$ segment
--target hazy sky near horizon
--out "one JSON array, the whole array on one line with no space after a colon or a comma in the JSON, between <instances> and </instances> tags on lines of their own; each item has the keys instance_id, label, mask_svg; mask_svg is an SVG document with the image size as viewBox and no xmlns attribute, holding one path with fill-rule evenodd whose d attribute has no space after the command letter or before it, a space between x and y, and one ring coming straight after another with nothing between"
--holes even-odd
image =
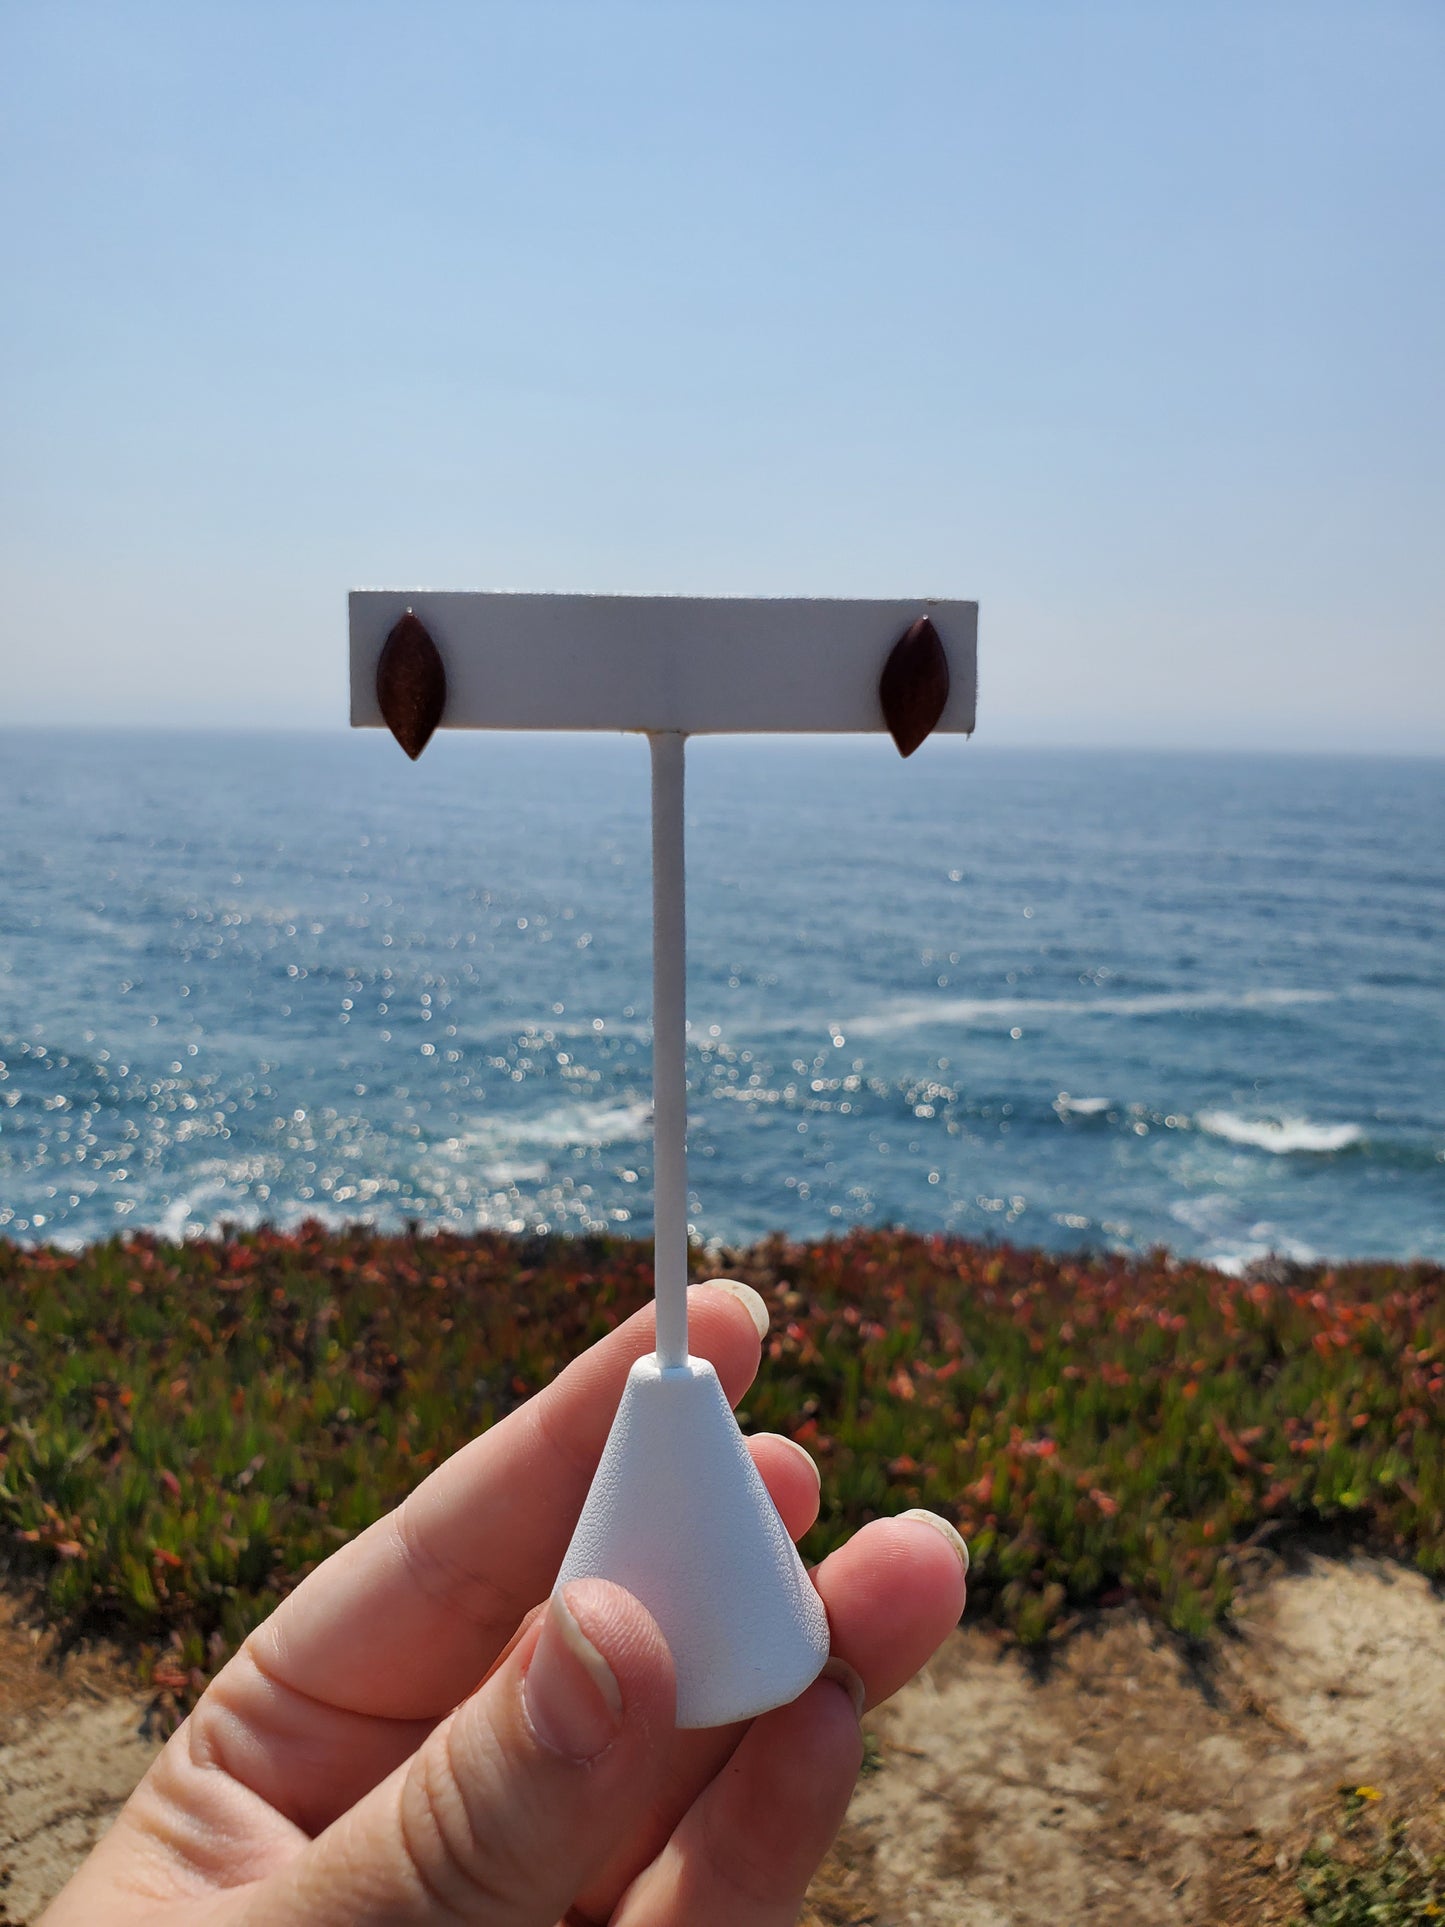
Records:
<instances>
[{"instance_id":1,"label":"hazy sky near horizon","mask_svg":"<svg viewBox=\"0 0 1445 1927\"><path fill-rule=\"evenodd\" d=\"M364 585L978 597L982 740L1445 750L1445 6L1417 4L967 4L965 0L337 4L11 4L0 9L0 208L9 274L0 313L0 722L343 725L346 589Z\"/></svg>"}]
</instances>

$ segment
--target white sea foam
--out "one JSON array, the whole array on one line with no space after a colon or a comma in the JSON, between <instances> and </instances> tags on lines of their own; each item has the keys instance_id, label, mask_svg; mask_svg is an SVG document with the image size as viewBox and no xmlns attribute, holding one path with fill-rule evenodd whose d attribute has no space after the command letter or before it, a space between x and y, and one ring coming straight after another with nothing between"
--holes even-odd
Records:
<instances>
[{"instance_id":1,"label":"white sea foam","mask_svg":"<svg viewBox=\"0 0 1445 1927\"><path fill-rule=\"evenodd\" d=\"M550 1172L546 1162L538 1161L503 1160L487 1164L482 1174L489 1184L504 1188L543 1182Z\"/></svg>"},{"instance_id":2,"label":"white sea foam","mask_svg":"<svg viewBox=\"0 0 1445 1927\"><path fill-rule=\"evenodd\" d=\"M1214 1190L1174 1200L1169 1206L1169 1215L1193 1234L1191 1242L1202 1258L1227 1275L1240 1276L1256 1261L1275 1255L1302 1264L1313 1262L1319 1255L1312 1247L1291 1236L1272 1221L1249 1219L1240 1196Z\"/></svg>"},{"instance_id":3,"label":"white sea foam","mask_svg":"<svg viewBox=\"0 0 1445 1927\"><path fill-rule=\"evenodd\" d=\"M271 1153L226 1159L213 1157L199 1161L187 1174L191 1182L167 1201L155 1199L143 1204L134 1226L146 1226L171 1243L218 1235L224 1225L253 1226L269 1215L276 1217L280 1204L272 1205L269 1211L255 1198L255 1187L267 1179L273 1184L281 1182L285 1168L283 1160ZM318 1215L320 1207L298 1206L294 1216Z\"/></svg>"},{"instance_id":4,"label":"white sea foam","mask_svg":"<svg viewBox=\"0 0 1445 1927\"><path fill-rule=\"evenodd\" d=\"M206 1182L193 1185L168 1203L156 1222L157 1233L162 1239L172 1242L181 1242L188 1238L206 1234L209 1219L201 1213L201 1206L225 1196L229 1185L224 1177L215 1177Z\"/></svg>"},{"instance_id":5,"label":"white sea foam","mask_svg":"<svg viewBox=\"0 0 1445 1927\"><path fill-rule=\"evenodd\" d=\"M1235 1144L1260 1149L1278 1155L1301 1153L1325 1154L1339 1151L1362 1141L1365 1134L1361 1126L1353 1123L1323 1124L1299 1118L1255 1119L1245 1118L1224 1110L1200 1112L1196 1122L1202 1131Z\"/></svg>"},{"instance_id":6,"label":"white sea foam","mask_svg":"<svg viewBox=\"0 0 1445 1927\"><path fill-rule=\"evenodd\" d=\"M1067 998L963 998L901 999L838 1026L844 1034L858 1036L881 1036L933 1025L983 1026L1063 1015L1084 1015L1132 1017L1281 1008L1332 1002L1337 992L1285 987L1268 987L1237 992L1160 993L1125 997Z\"/></svg>"},{"instance_id":7,"label":"white sea foam","mask_svg":"<svg viewBox=\"0 0 1445 1927\"><path fill-rule=\"evenodd\" d=\"M640 1100L625 1105L601 1106L577 1103L560 1106L531 1122L520 1121L512 1134L513 1142L560 1147L583 1146L596 1148L643 1137L651 1126L651 1102Z\"/></svg>"},{"instance_id":8,"label":"white sea foam","mask_svg":"<svg viewBox=\"0 0 1445 1927\"><path fill-rule=\"evenodd\" d=\"M644 1137L651 1124L651 1103L640 1100L620 1105L602 1105L574 1102L559 1105L532 1118L489 1119L480 1123L464 1142L501 1160L525 1146L540 1149L599 1148Z\"/></svg>"},{"instance_id":9,"label":"white sea foam","mask_svg":"<svg viewBox=\"0 0 1445 1927\"><path fill-rule=\"evenodd\" d=\"M1112 1100L1101 1096L1073 1097L1066 1093L1060 1093L1052 1107L1061 1114L1084 1116L1094 1116L1106 1113L1111 1107Z\"/></svg>"},{"instance_id":10,"label":"white sea foam","mask_svg":"<svg viewBox=\"0 0 1445 1927\"><path fill-rule=\"evenodd\" d=\"M1252 1264L1269 1257L1284 1258L1296 1264L1309 1264L1317 1261L1320 1255L1313 1247L1279 1233L1273 1225L1261 1224L1254 1227L1251 1239L1233 1246L1225 1245L1204 1254L1214 1268L1230 1276L1241 1277Z\"/></svg>"}]
</instances>

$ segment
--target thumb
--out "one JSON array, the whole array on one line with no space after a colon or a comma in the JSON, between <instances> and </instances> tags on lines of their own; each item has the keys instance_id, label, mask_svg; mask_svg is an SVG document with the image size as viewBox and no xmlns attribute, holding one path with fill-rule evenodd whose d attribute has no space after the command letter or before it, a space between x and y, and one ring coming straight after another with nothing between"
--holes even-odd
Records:
<instances>
[{"instance_id":1,"label":"thumb","mask_svg":"<svg viewBox=\"0 0 1445 1927\"><path fill-rule=\"evenodd\" d=\"M417 1753L315 1840L287 1869L251 1892L242 1918L269 1927L452 1927L461 1920L488 1927L554 1927L591 1874L649 1810L669 1750L660 1741L673 1730L675 1691L672 1657L655 1622L634 1597L609 1581L575 1581L552 1599L503 1666L433 1731Z\"/></svg>"}]
</instances>

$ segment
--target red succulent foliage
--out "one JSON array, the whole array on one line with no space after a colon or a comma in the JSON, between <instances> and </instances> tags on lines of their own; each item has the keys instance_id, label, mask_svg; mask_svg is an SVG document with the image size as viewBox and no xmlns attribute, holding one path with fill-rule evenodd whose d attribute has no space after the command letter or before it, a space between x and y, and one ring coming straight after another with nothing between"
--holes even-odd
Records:
<instances>
[{"instance_id":1,"label":"red succulent foliage","mask_svg":"<svg viewBox=\"0 0 1445 1927\"><path fill-rule=\"evenodd\" d=\"M803 1246L778 1240L698 1263L754 1282L773 1311L773 1333L743 1423L789 1433L824 1461L824 1511L806 1550L818 1557L868 1518L926 1504L956 1520L971 1542L971 1601L1028 1641L1051 1637L1085 1605L1138 1599L1186 1636L1203 1637L1227 1612L1239 1575L1263 1538L1322 1526L1347 1530L1445 1577L1445 1272L1428 1264L1332 1266L1273 1285L1165 1258L1066 1257L897 1232L862 1231ZM651 1247L635 1241L388 1236L309 1225L175 1247L142 1237L71 1253L0 1248L0 1539L58 1618L124 1625L159 1651L155 1680L184 1698L306 1570L394 1503L433 1464L528 1397L574 1355L645 1301L650 1289Z\"/></svg>"}]
</instances>

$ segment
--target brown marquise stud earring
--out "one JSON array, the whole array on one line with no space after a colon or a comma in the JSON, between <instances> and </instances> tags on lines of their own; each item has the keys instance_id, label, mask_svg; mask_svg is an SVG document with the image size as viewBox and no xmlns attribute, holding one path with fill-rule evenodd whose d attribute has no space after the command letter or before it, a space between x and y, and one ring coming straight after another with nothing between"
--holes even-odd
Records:
<instances>
[{"instance_id":1,"label":"brown marquise stud earring","mask_svg":"<svg viewBox=\"0 0 1445 1927\"><path fill-rule=\"evenodd\" d=\"M932 621L925 615L913 623L892 649L880 677L879 692L884 720L902 757L909 757L935 728L946 706L950 689L950 673L946 653Z\"/></svg>"},{"instance_id":2,"label":"brown marquise stud earring","mask_svg":"<svg viewBox=\"0 0 1445 1927\"><path fill-rule=\"evenodd\" d=\"M421 621L408 609L389 632L377 663L376 694L382 717L407 755L414 760L419 757L443 716L447 693L446 671L435 643Z\"/></svg>"}]
</instances>

